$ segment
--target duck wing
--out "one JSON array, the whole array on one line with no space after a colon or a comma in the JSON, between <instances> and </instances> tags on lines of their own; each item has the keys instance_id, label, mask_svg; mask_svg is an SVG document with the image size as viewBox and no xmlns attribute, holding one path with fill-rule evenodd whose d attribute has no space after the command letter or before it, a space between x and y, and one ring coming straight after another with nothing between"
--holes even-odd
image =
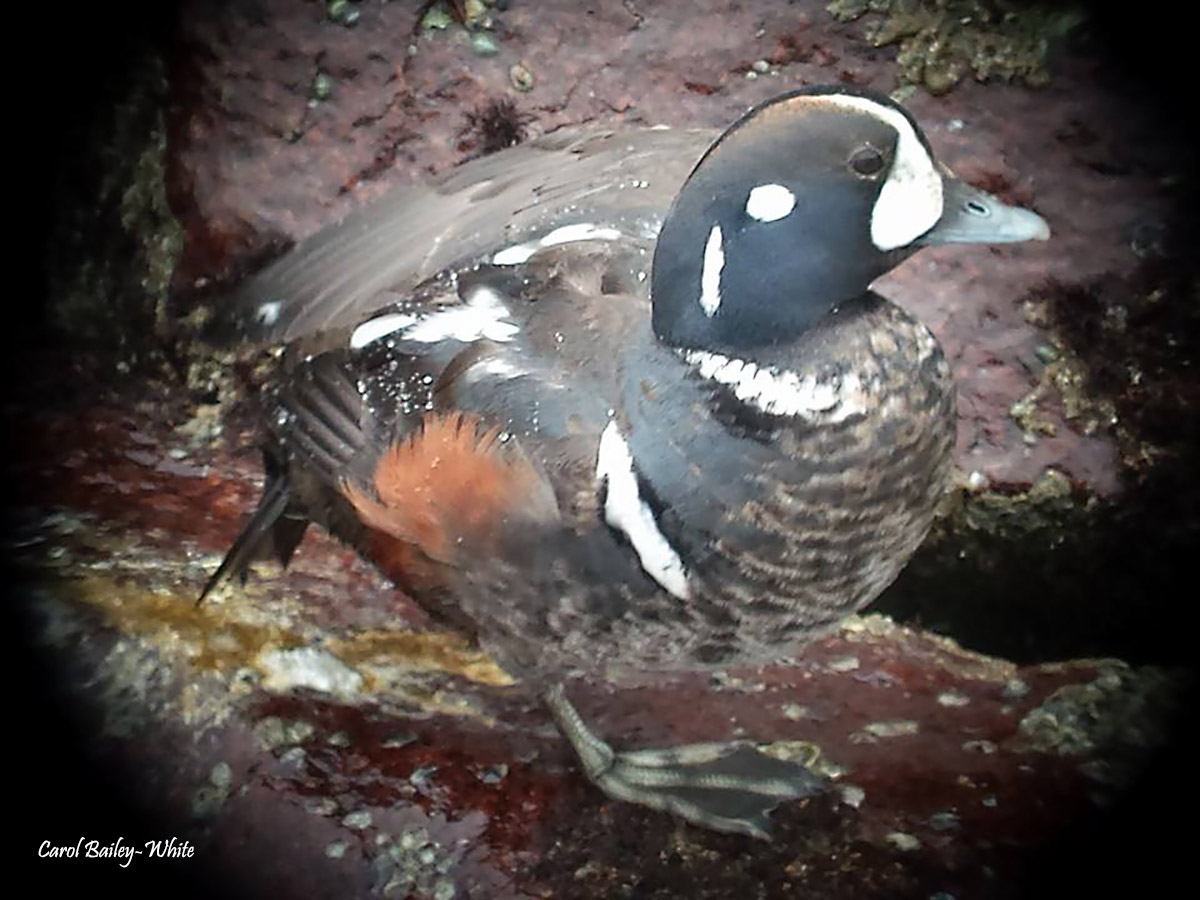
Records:
<instances>
[{"instance_id":1,"label":"duck wing","mask_svg":"<svg viewBox=\"0 0 1200 900\"><path fill-rule=\"evenodd\" d=\"M400 187L305 240L236 290L220 312L214 334L218 339L241 339L262 344L287 343L352 326L446 269L463 267L495 251L576 223L654 234L682 183L715 136L714 131L655 128L616 131L586 127L560 130L522 145L465 164L431 183Z\"/></svg>"}]
</instances>

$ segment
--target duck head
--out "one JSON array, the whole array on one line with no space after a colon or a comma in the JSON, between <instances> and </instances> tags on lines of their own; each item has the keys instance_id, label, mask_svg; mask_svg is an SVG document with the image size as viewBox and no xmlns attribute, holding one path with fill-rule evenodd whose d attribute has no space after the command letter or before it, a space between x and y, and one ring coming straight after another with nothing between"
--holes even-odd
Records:
<instances>
[{"instance_id":1,"label":"duck head","mask_svg":"<svg viewBox=\"0 0 1200 900\"><path fill-rule=\"evenodd\" d=\"M871 282L923 246L947 243L1002 243L1049 238L1047 222L1031 211L1007 205L957 179L936 161L921 129L906 111L884 95L841 88L809 88L779 96L754 108L724 132L697 163L666 216L656 246L652 274L653 326L659 339L670 346L735 351L790 342L818 324L833 308L864 293Z\"/></svg>"}]
</instances>

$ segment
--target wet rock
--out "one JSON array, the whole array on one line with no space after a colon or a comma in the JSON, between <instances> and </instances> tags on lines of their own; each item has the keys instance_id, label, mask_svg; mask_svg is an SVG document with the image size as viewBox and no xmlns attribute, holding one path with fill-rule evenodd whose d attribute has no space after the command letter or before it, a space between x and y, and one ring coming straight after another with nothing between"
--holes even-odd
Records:
<instances>
[{"instance_id":1,"label":"wet rock","mask_svg":"<svg viewBox=\"0 0 1200 900\"><path fill-rule=\"evenodd\" d=\"M353 896L365 876L372 896L616 896L618 884L665 885L694 896L725 896L761 865L783 873L768 897L815 890L825 896L925 896L929 885L952 883L964 895L1005 896L989 873L1010 864L999 846L1034 848L1106 797L1095 794L1097 771L1122 767L1131 775L1162 738L1176 680L1167 673L1098 662L1024 667L964 651L952 642L872 616L852 619L843 630L811 646L798 663L730 673L721 692L703 675L648 680L639 686L580 685L580 710L603 734L630 735L638 746L749 735L833 777L836 791L775 811L776 841L768 844L700 831L648 810L609 801L583 779L572 756L528 693L461 678L461 662L433 672L421 653L390 660L398 686L346 695L307 687L280 692L264 681L247 688L238 678L241 661L206 645L222 641L224 608L209 610L215 629L178 632L170 603L135 618L120 617L131 578L186 605L205 573L188 568L186 554L164 545L149 573L130 555L99 568L105 588L71 600L60 589L37 595L36 605L59 634L93 629L88 617L121 623L123 644L139 647L137 669L110 653L76 654L91 674L77 684L79 702L113 714L131 703L142 711L139 728L121 731L112 751L168 785L193 770L201 790L185 795L193 825L175 825L228 877L249 885L269 876L308 890L319 880ZM342 603L378 602L378 586L352 569L326 571ZM272 582L269 590L297 617L313 578L298 572ZM95 528L60 537L85 561L100 538ZM279 853L272 835L287 843L287 873L261 863ZM189 685L195 660L208 660L202 693ZM467 707L451 701L464 693L473 696ZM833 861L855 859L849 873ZM256 834L246 850L239 834Z\"/></svg>"},{"instance_id":2,"label":"wet rock","mask_svg":"<svg viewBox=\"0 0 1200 900\"><path fill-rule=\"evenodd\" d=\"M9 479L21 520L6 546L21 571L13 582L38 659L15 685L48 667L55 701L11 714L22 775L30 769L39 821L107 836L152 809L154 827L129 827L144 839L165 830L192 841L202 859L185 878L217 873L211 895L466 897L1022 897L1050 884L1030 868L1049 860L1086 882L1097 858L1138 859L1127 831L1092 831L1131 822L1169 850L1172 832L1152 802L1185 797L1189 780L1167 764L1144 807L1135 788L1168 735L1195 632L1180 621L1179 563L1197 546L1194 279L1174 202L1191 156L1163 134L1145 97L1114 83L1109 60L1076 49L1059 59L1045 91L982 84L985 56L937 57L920 31L863 38L862 20L838 25L818 3L624 3L592 10L561 2L480 5L437 28L408 4L266 2L186 6L127 101L114 106L97 204L67 191L50 309L61 333L93 342L17 359L23 391L5 409L10 433L22 436ZM209 353L185 338L202 325L216 288L388 187L449 169L484 146L462 123L497 97L521 104L513 141L581 121L719 126L764 97L805 84L838 82L889 91L916 70L941 99L913 90L906 100L941 158L974 183L1040 210L1056 233L1045 247L926 250L877 286L930 322L946 348L960 386L959 485L930 544L882 605L919 628L875 616L856 619L785 664L759 670L580 688L579 706L599 731L638 746L744 735L819 767L834 780L829 794L779 808L770 845L699 831L650 811L610 802L590 787L535 702L488 659L443 633L354 556L319 534L308 537L287 574L269 566L199 610L192 603L262 483L246 401L262 362ZM66 738L39 723L51 705L72 711ZM1075 857L1055 840L1075 834L1088 852ZM91 772L111 774L106 794Z\"/></svg>"}]
</instances>

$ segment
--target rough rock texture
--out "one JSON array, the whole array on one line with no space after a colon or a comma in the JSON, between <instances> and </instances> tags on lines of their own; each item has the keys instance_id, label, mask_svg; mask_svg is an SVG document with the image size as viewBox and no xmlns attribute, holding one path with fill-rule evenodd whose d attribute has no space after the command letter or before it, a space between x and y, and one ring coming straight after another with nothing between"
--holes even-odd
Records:
<instances>
[{"instance_id":1,"label":"rough rock texture","mask_svg":"<svg viewBox=\"0 0 1200 900\"><path fill-rule=\"evenodd\" d=\"M876 616L854 619L793 662L764 669L577 689L578 704L597 729L636 745L748 736L809 760L835 779L828 795L778 809L771 844L707 833L642 809L609 802L586 782L539 707L488 661L453 639L418 631L422 618L360 561L325 538L310 539L287 577L256 576L245 592L197 610L192 603L244 498L226 490L246 477L244 465L170 424L177 410L147 398L130 410L103 404L84 417L43 418L48 445L78 448L63 459L48 453L20 470L28 504L14 543L22 574L14 585L30 610L32 627L61 673L64 697L96 716L87 742L121 778L128 799L158 813L163 835L191 842L200 872L219 879L222 893L322 897L727 897L758 883L760 896L899 897L1023 897L1048 845L1121 797L1166 739L1182 685L1178 672L1106 659L1018 666ZM133 833L124 821L88 836L138 843L161 835ZM186 508L198 511L183 533L178 520Z\"/></svg>"},{"instance_id":2,"label":"rough rock texture","mask_svg":"<svg viewBox=\"0 0 1200 900\"><path fill-rule=\"evenodd\" d=\"M257 253L289 243L395 184L447 169L473 153L467 115L493 98L508 97L528 116L530 133L587 120L720 125L767 96L802 84L840 82L890 91L896 79L882 52L862 43L860 24L839 25L815 4L665 3L646 16L633 3L584 9L569 3L516 4L491 14L495 55L480 56L464 28L421 29L406 4L366 5L352 28L325 16L319 4L268 3L216 13L198 3L181 25L183 48L172 64L170 193L187 235L175 283L182 288L239 272ZM1182 160L1163 161L1161 141L1121 149L1089 137L1089 122L1120 119L1128 133L1153 135L1145 112L1128 98L1077 88L1098 76L1103 62L1071 59L1034 104L1025 88L964 83L950 100L911 93L907 101L944 161L974 183L1037 208L1052 222L1057 237L1052 244L988 251L938 250L925 252L881 284L881 290L923 315L947 346L962 390L959 454L962 466L992 484L1029 485L1050 465L1098 495L1111 495L1119 484L1115 450L1102 428L1085 435L1068 424L1058 390L1047 390L1024 417L1009 414L1039 383L1045 364L1035 352L1048 338L1027 320L1019 301L1049 277L1070 283L1130 273L1138 261L1129 239L1136 227L1164 218L1167 198L1157 181ZM508 75L514 64L536 75L532 90L519 92ZM572 22L547 42L538 28L541 22Z\"/></svg>"},{"instance_id":3,"label":"rough rock texture","mask_svg":"<svg viewBox=\"0 0 1200 900\"><path fill-rule=\"evenodd\" d=\"M1006 19L1000 37L950 21L960 2L867 4L876 11L842 23L816 2L453 3L260 2L159 6L151 28L134 12L103 23L122 36L108 43L81 22L72 85L42 112L47 121L93 99L52 144L58 165L48 223L49 292L33 333L10 332L7 433L21 436L8 472L17 523L6 543L19 568L10 582L29 656L17 654L8 741L22 852L39 881L134 886L161 877L173 893L362 897L1068 897L1129 878L1143 896L1180 863L1184 838L1162 811L1195 798L1173 717L1183 708L1195 643L1183 598L1199 533L1196 283L1187 174L1193 152L1170 132L1171 108L1147 100L1145 75L1171 53L1130 54L1171 29L1135 22L1108 48L1085 20L1039 49L1028 21ZM223 287L275 252L392 185L445 170L493 145L583 120L720 125L756 101L800 84L837 81L890 91L909 81L949 93L900 88L940 157L969 181L1042 212L1056 232L1047 245L924 251L877 287L924 318L944 342L960 386L959 481L932 540L878 606L909 624L860 618L786 665L721 677L579 687L578 702L598 730L638 745L745 734L811 757L837 778L829 795L779 809L773 844L705 833L644 810L610 803L588 786L541 711L487 660L442 635L356 557L319 535L307 539L291 569L197 611L191 601L254 500L261 479L245 393L260 360L219 356L187 340ZM40 842L72 846L82 835L106 844L176 838L194 847L192 859L37 860ZM986 50L1012 46L1011 66L985 65ZM511 101L517 115L486 125L495 100ZM1047 83L1038 89L975 78L988 73ZM102 61L121 77L91 77Z\"/></svg>"},{"instance_id":4,"label":"rough rock texture","mask_svg":"<svg viewBox=\"0 0 1200 900\"><path fill-rule=\"evenodd\" d=\"M834 0L826 7L839 21L855 21L867 16L863 36L873 47L896 45L897 78L907 84L922 86L935 95L944 94L970 75L981 81L997 78L1041 88L1048 83L1047 58L1052 43L1077 27L1085 16L1082 6L1068 3L1036 4L991 0Z\"/></svg>"}]
</instances>

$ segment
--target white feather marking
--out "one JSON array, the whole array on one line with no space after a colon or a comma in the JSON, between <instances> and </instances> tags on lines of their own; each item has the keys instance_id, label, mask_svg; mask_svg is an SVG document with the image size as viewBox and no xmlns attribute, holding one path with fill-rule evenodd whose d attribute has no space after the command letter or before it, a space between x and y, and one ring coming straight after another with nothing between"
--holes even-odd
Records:
<instances>
[{"instance_id":1,"label":"white feather marking","mask_svg":"<svg viewBox=\"0 0 1200 900\"><path fill-rule=\"evenodd\" d=\"M658 527L651 509L640 497L632 455L615 422L610 422L602 434L599 442L596 473L597 479L606 483L605 521L626 535L638 556L643 569L666 590L677 598L686 599L689 595L688 575L682 561Z\"/></svg>"},{"instance_id":2,"label":"white feather marking","mask_svg":"<svg viewBox=\"0 0 1200 900\"><path fill-rule=\"evenodd\" d=\"M473 379L476 372L504 380L516 378L526 374L526 370L514 365L505 359L494 356L490 356L480 362L470 367L469 371Z\"/></svg>"},{"instance_id":3,"label":"white feather marking","mask_svg":"<svg viewBox=\"0 0 1200 900\"><path fill-rule=\"evenodd\" d=\"M530 259L539 247L536 243L513 245L493 255L492 264L499 266L521 265Z\"/></svg>"},{"instance_id":4,"label":"white feather marking","mask_svg":"<svg viewBox=\"0 0 1200 900\"><path fill-rule=\"evenodd\" d=\"M282 302L277 300L263 303L259 306L256 312L256 317L259 324L269 327L275 324L278 320Z\"/></svg>"},{"instance_id":5,"label":"white feather marking","mask_svg":"<svg viewBox=\"0 0 1200 900\"><path fill-rule=\"evenodd\" d=\"M847 373L839 377L820 379L812 374L802 376L794 371L761 367L754 363L704 351L682 351L683 356L706 379L728 386L737 398L768 414L779 416L798 416L811 419L818 418L823 422L839 422L867 411L871 398L868 387L856 373Z\"/></svg>"},{"instance_id":6,"label":"white feather marking","mask_svg":"<svg viewBox=\"0 0 1200 900\"><path fill-rule=\"evenodd\" d=\"M349 345L351 349L360 349L392 333L415 323L418 319L412 314L393 313L371 319L361 324L355 329L350 338Z\"/></svg>"},{"instance_id":7,"label":"white feather marking","mask_svg":"<svg viewBox=\"0 0 1200 900\"><path fill-rule=\"evenodd\" d=\"M622 237L622 232L616 229L598 227L591 223L580 223L557 228L537 240L514 245L498 252L492 256L492 264L499 266L519 265L528 261L538 250L566 243L593 240L616 240Z\"/></svg>"},{"instance_id":8,"label":"white feather marking","mask_svg":"<svg viewBox=\"0 0 1200 900\"><path fill-rule=\"evenodd\" d=\"M404 332L403 339L425 343L433 343L448 339L469 342L484 339L499 342L511 341L519 331L519 327L508 321L509 311L495 291L485 287L479 287L471 295L466 304L443 310L423 318Z\"/></svg>"},{"instance_id":9,"label":"white feather marking","mask_svg":"<svg viewBox=\"0 0 1200 900\"><path fill-rule=\"evenodd\" d=\"M713 317L720 306L721 298L720 290L721 276L725 261L722 232L719 225L713 225L705 246L701 277L701 293L699 302L706 316Z\"/></svg>"},{"instance_id":10,"label":"white feather marking","mask_svg":"<svg viewBox=\"0 0 1200 900\"><path fill-rule=\"evenodd\" d=\"M795 207L796 199L793 193L783 185L771 183L756 186L749 193L745 207L746 214L763 223L776 221L789 215Z\"/></svg>"},{"instance_id":11,"label":"white feather marking","mask_svg":"<svg viewBox=\"0 0 1200 900\"><path fill-rule=\"evenodd\" d=\"M582 223L573 225L565 226L556 229L539 240L540 247L548 247L566 243L590 240L618 240L622 235L620 231L612 228L600 228L590 223Z\"/></svg>"},{"instance_id":12,"label":"white feather marking","mask_svg":"<svg viewBox=\"0 0 1200 900\"><path fill-rule=\"evenodd\" d=\"M812 100L867 113L891 126L898 135L892 166L876 200L871 219L871 241L881 250L889 250L908 245L935 225L943 213L943 180L934 161L922 143L909 119L897 110L865 98L846 95L826 95Z\"/></svg>"}]
</instances>

